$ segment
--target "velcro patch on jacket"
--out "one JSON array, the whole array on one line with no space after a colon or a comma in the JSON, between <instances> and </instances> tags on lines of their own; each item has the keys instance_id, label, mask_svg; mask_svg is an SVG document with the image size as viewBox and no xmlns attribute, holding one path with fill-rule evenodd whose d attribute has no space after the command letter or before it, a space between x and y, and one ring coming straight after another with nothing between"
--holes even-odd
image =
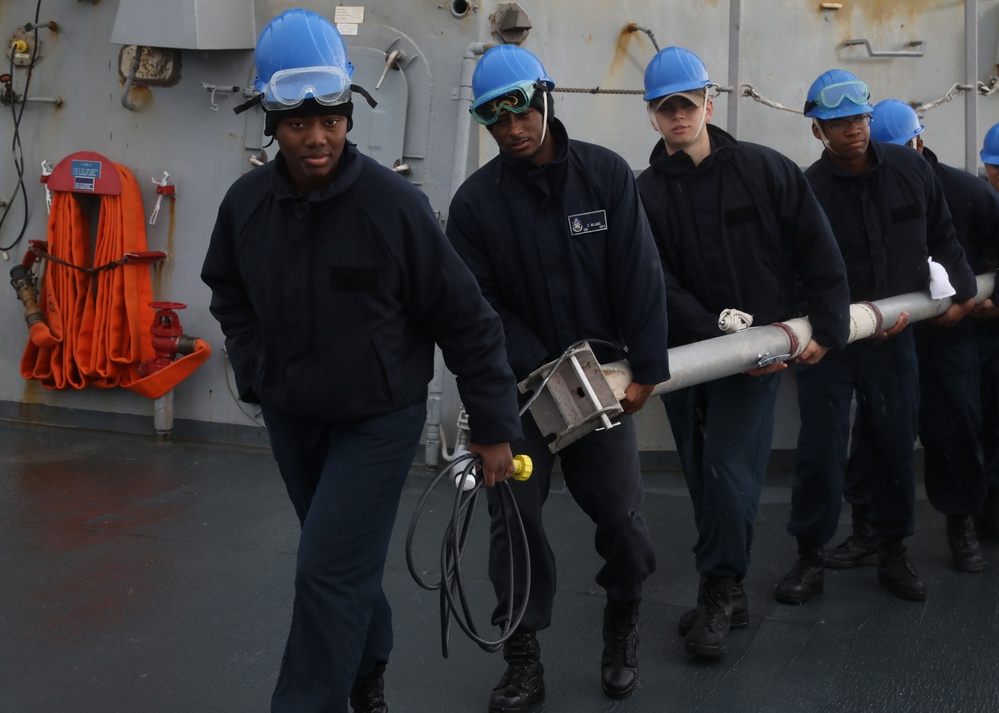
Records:
<instances>
[{"instance_id":1,"label":"velcro patch on jacket","mask_svg":"<svg viewBox=\"0 0 999 713\"><path fill-rule=\"evenodd\" d=\"M600 231L604 231L608 229L607 219L605 210L597 210L568 216L568 223L571 234L578 235Z\"/></svg>"},{"instance_id":2,"label":"velcro patch on jacket","mask_svg":"<svg viewBox=\"0 0 999 713\"><path fill-rule=\"evenodd\" d=\"M379 276L377 267L353 266L332 266L331 271L331 288L336 291L372 292L378 290Z\"/></svg>"},{"instance_id":3,"label":"velcro patch on jacket","mask_svg":"<svg viewBox=\"0 0 999 713\"><path fill-rule=\"evenodd\" d=\"M892 209L892 218L896 223L921 217L925 212L919 203L914 203Z\"/></svg>"}]
</instances>

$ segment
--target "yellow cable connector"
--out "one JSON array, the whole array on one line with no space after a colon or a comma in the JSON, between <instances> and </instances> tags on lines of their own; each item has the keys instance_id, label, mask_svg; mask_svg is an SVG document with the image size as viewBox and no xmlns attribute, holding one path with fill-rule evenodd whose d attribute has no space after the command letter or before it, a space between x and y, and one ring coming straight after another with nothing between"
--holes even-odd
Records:
<instances>
[{"instance_id":1,"label":"yellow cable connector","mask_svg":"<svg viewBox=\"0 0 999 713\"><path fill-rule=\"evenodd\" d=\"M14 40L11 45L13 52L19 54L23 54L27 53L28 49L28 43L24 40Z\"/></svg>"},{"instance_id":2,"label":"yellow cable connector","mask_svg":"<svg viewBox=\"0 0 999 713\"><path fill-rule=\"evenodd\" d=\"M530 478L533 471L533 463L531 458L526 455L520 454L513 457L515 471L514 472L513 478L519 481L525 481Z\"/></svg>"}]
</instances>

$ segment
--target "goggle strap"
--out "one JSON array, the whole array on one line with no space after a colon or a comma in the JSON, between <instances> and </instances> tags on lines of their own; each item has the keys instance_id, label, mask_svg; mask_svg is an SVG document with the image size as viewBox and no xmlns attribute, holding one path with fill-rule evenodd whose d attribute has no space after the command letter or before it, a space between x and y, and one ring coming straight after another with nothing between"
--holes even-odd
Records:
<instances>
[{"instance_id":1,"label":"goggle strap","mask_svg":"<svg viewBox=\"0 0 999 713\"><path fill-rule=\"evenodd\" d=\"M246 111L255 106L260 105L263 99L263 93L258 93L247 101L233 109L234 113L238 115Z\"/></svg>"},{"instance_id":2,"label":"goggle strap","mask_svg":"<svg viewBox=\"0 0 999 713\"><path fill-rule=\"evenodd\" d=\"M373 109L377 107L377 102L373 98L369 92L362 87L355 84L351 84L349 89L353 92L356 92L362 95L366 100L369 106Z\"/></svg>"}]
</instances>

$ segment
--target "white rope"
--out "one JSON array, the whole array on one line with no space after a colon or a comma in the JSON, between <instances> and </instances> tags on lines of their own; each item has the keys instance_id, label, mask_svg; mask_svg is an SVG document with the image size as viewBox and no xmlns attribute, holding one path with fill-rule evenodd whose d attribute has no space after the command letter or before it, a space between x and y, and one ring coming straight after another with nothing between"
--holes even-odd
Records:
<instances>
[{"instance_id":1,"label":"white rope","mask_svg":"<svg viewBox=\"0 0 999 713\"><path fill-rule=\"evenodd\" d=\"M751 326L753 322L753 316L747 313L736 309L729 308L722 311L719 316L718 322L718 326L720 330L728 334L743 330Z\"/></svg>"}]
</instances>

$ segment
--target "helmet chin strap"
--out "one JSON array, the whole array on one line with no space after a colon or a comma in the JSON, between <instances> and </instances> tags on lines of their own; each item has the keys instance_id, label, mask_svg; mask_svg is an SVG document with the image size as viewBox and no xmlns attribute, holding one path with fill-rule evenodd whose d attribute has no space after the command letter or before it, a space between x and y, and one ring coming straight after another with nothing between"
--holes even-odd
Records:
<instances>
[{"instance_id":1,"label":"helmet chin strap","mask_svg":"<svg viewBox=\"0 0 999 713\"><path fill-rule=\"evenodd\" d=\"M840 157L840 154L833 149L818 119L812 116L813 125L814 125L825 148L831 153Z\"/></svg>"}]
</instances>

